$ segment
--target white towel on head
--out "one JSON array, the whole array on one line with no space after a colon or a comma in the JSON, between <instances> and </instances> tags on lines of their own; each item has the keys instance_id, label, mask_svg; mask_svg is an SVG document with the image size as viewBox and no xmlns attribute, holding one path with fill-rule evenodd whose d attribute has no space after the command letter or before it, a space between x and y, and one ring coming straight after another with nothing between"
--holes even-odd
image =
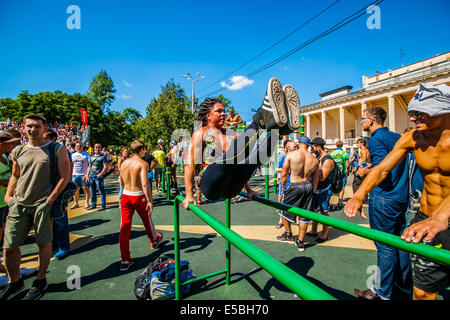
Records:
<instances>
[{"instance_id":1,"label":"white towel on head","mask_svg":"<svg viewBox=\"0 0 450 320\"><path fill-rule=\"evenodd\" d=\"M450 87L445 84L441 84L436 86L430 85L424 83L420 83L419 87L414 96L408 105L408 111L417 111L425 113L431 116L438 116L438 115L450 113Z\"/></svg>"}]
</instances>

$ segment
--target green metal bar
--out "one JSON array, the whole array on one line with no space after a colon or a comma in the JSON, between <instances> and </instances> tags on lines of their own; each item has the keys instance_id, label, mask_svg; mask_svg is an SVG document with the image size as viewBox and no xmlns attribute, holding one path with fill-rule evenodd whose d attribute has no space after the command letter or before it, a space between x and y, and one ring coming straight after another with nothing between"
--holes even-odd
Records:
<instances>
[{"instance_id":1,"label":"green metal bar","mask_svg":"<svg viewBox=\"0 0 450 320\"><path fill-rule=\"evenodd\" d=\"M365 227L352 223L305 210L270 200L260 196L254 196L253 200L269 206L311 219L320 223L346 231L368 239L387 244L402 250L407 251L450 265L450 250L441 249L421 243L409 243L403 240L398 236ZM240 192L241 195L247 197L246 193Z\"/></svg>"},{"instance_id":2,"label":"green metal bar","mask_svg":"<svg viewBox=\"0 0 450 320\"><path fill-rule=\"evenodd\" d=\"M186 281L181 284L180 283L180 287L185 286L183 285L189 284L202 280L212 277L222 274L226 273L227 271L228 270L224 269L222 270L221 270L211 273L198 277L194 279L191 279Z\"/></svg>"},{"instance_id":3,"label":"green metal bar","mask_svg":"<svg viewBox=\"0 0 450 320\"><path fill-rule=\"evenodd\" d=\"M230 286L231 272L231 246L230 242L227 238L226 241L226 252L225 256L226 260L226 284ZM231 207L230 200L228 197L226 200L226 226L229 230L231 227Z\"/></svg>"},{"instance_id":4,"label":"green metal bar","mask_svg":"<svg viewBox=\"0 0 450 320\"><path fill-rule=\"evenodd\" d=\"M300 115L300 135L303 136L304 136L304 125L305 127L304 120L304 115L302 115L304 114Z\"/></svg>"},{"instance_id":5,"label":"green metal bar","mask_svg":"<svg viewBox=\"0 0 450 320\"><path fill-rule=\"evenodd\" d=\"M277 172L276 170L277 166L277 156L278 148L278 144L277 142L277 146L275 149L273 157L273 171L274 169L273 180L274 185L273 189L274 195L277 195L278 193Z\"/></svg>"},{"instance_id":6,"label":"green metal bar","mask_svg":"<svg viewBox=\"0 0 450 320\"><path fill-rule=\"evenodd\" d=\"M170 169L171 168L167 167L166 170L167 190L167 200L170 200L170 180L171 176L170 173Z\"/></svg>"},{"instance_id":7,"label":"green metal bar","mask_svg":"<svg viewBox=\"0 0 450 320\"><path fill-rule=\"evenodd\" d=\"M189 209L225 238L229 240L233 245L273 276L280 282L295 293L302 299L319 300L335 300L335 298L323 290L313 284L295 272L291 269L275 259L265 252L257 247L253 244L225 226L200 208L191 203ZM175 202L179 201L183 201L184 197L180 196L180 195L175 197Z\"/></svg>"},{"instance_id":8,"label":"green metal bar","mask_svg":"<svg viewBox=\"0 0 450 320\"><path fill-rule=\"evenodd\" d=\"M180 258L179 235L179 206L180 202L176 200L174 202L174 245L175 267L175 299L178 300L180 299Z\"/></svg>"},{"instance_id":9,"label":"green metal bar","mask_svg":"<svg viewBox=\"0 0 450 320\"><path fill-rule=\"evenodd\" d=\"M162 189L162 193L165 193L166 191L166 180L165 167L163 167L163 170L161 179Z\"/></svg>"},{"instance_id":10,"label":"green metal bar","mask_svg":"<svg viewBox=\"0 0 450 320\"><path fill-rule=\"evenodd\" d=\"M265 165L265 196L268 200L269 198L269 172L268 174L269 169L269 165L267 162Z\"/></svg>"}]
</instances>

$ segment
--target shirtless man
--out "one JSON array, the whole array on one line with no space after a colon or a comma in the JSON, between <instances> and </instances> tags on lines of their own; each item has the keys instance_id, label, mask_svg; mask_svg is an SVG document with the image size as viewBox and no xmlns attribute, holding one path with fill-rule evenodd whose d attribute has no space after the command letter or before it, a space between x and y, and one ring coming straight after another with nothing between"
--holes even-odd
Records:
<instances>
[{"instance_id":1,"label":"shirtless man","mask_svg":"<svg viewBox=\"0 0 450 320\"><path fill-rule=\"evenodd\" d=\"M418 242L426 235L425 239L430 245L442 247L443 249L450 250L450 235L448 221L450 209L450 88L446 85L432 86L419 83L419 88L408 106L408 113L411 121L415 123L416 129L402 135L395 145L393 149L380 164L372 168L359 189L348 202L345 208L346 216L355 216L362 206L362 199L373 189L381 183L395 165L402 161L410 151L413 151L424 179L424 188L420 203L420 208L411 222L411 226L404 231L402 238L409 242L413 236L417 237L414 242ZM450 268L423 257L411 253L411 264L413 271L414 293L414 300L437 300L439 290L447 287L450 282ZM443 227L447 221L447 228Z\"/></svg>"},{"instance_id":2,"label":"shirtless man","mask_svg":"<svg viewBox=\"0 0 450 320\"><path fill-rule=\"evenodd\" d=\"M153 209L151 189L150 188L147 175L149 168L148 163L140 158L145 156L146 149L145 144L140 141L136 140L131 143L131 151L134 156L123 162L120 171L120 181L124 188L120 202L121 208L121 227L119 240L122 260L120 266L120 271L127 271L132 266L134 262L130 255L129 246L133 214L136 209L144 225L146 232L151 244L152 249L157 248L163 237L161 233L157 234L151 218L151 214Z\"/></svg>"},{"instance_id":3,"label":"shirtless man","mask_svg":"<svg viewBox=\"0 0 450 320\"><path fill-rule=\"evenodd\" d=\"M317 187L319 179L319 161L307 149L311 145L309 137L302 137L299 141L299 148L287 154L282 168L281 179L281 183L284 191L283 198L283 203L291 205L305 210L312 211L313 203L313 194ZM284 211L280 211L286 232L277 240L283 241L284 237L288 240L293 238L290 223L293 222L298 223L299 229L299 236L294 240L299 251L304 251L305 247L303 242L307 227L312 221L304 217L300 216ZM290 172L290 184L287 190L285 188L287 180L287 176Z\"/></svg>"},{"instance_id":4,"label":"shirtless man","mask_svg":"<svg viewBox=\"0 0 450 320\"><path fill-rule=\"evenodd\" d=\"M234 128L241 124L243 121L239 114L235 114L234 112L234 108L230 106L229 111L229 116L226 118L224 127L230 128Z\"/></svg>"}]
</instances>

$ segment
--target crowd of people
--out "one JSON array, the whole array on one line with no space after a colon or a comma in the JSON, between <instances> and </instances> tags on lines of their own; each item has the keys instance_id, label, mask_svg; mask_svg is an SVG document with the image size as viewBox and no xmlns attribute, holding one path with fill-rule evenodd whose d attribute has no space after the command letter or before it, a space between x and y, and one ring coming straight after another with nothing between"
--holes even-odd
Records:
<instances>
[{"instance_id":1,"label":"crowd of people","mask_svg":"<svg viewBox=\"0 0 450 320\"><path fill-rule=\"evenodd\" d=\"M235 197L244 189L251 200L258 194L248 182L256 170L269 161L281 138L300 129L300 105L297 93L291 85L282 86L278 79L271 78L262 103L243 135L227 135L225 127L242 125L242 120L231 109L228 117L220 99L206 98L200 106L197 120L202 121L202 127L194 132L189 142L183 139L167 144L160 138L154 151L147 150L147 145L137 139L118 153L99 145L66 140L66 126L54 125L51 130L44 117L33 114L26 116L20 130L13 123L11 128L26 136L26 143L12 131L0 133L0 235L4 233L3 248L4 264L0 265L7 273L8 282L0 297L6 299L24 287L23 277L34 272L37 277L24 299L37 300L44 295L48 286L45 275L52 256L59 259L69 255L67 204L73 198L72 210L79 207L80 189L85 195L84 209L92 210L97 207L97 190L100 195L100 211L107 205L104 178L116 171L119 175L119 204L121 215L119 244L121 256L120 272L128 271L134 264L129 245L133 214L136 210L144 225L152 249L157 249L164 236L156 231L151 216L153 209L152 184L154 179L156 193L161 191L164 168L168 168L171 187L178 194L177 171L183 170L185 190L184 208L189 209L191 203L202 204L202 196L212 200ZM423 241L449 250L449 165L448 150L450 122L450 94L448 86L432 87L421 85L409 105L409 118L416 126L401 135L390 131L383 125L387 115L383 108L375 106L367 108L360 119L362 129L371 136L357 140L357 148L351 155L344 150L342 141L337 141L336 149L329 153L324 138L303 136L297 141L283 139L284 153L275 164L280 175L278 201L328 216L330 211L344 208L345 214L352 219L359 211L362 218L369 220L371 228L400 236L407 242ZM419 299L437 299L438 291L450 284L450 270L447 266L375 241L380 274L378 286L364 290L354 289L355 296L365 299L392 299L395 289ZM277 240L296 244L299 251L305 251L305 236L313 237L319 243L328 241L329 226L323 225L319 234L317 222L280 210L277 228L284 230ZM31 271L20 267L20 248L33 224L39 249L39 268ZM353 195L344 206L344 191L349 173L353 175ZM332 193L338 196L337 206L329 206ZM414 212L415 216L410 227L407 222L407 212ZM298 224L299 235L293 236L291 223ZM366 200L369 210L369 218L362 209Z\"/></svg>"}]
</instances>

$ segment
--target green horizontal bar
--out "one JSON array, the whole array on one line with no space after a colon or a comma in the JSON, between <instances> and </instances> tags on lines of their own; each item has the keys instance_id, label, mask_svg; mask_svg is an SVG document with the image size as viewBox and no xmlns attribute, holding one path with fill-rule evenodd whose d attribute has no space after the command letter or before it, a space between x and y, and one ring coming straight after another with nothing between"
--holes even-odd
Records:
<instances>
[{"instance_id":1,"label":"green horizontal bar","mask_svg":"<svg viewBox=\"0 0 450 320\"><path fill-rule=\"evenodd\" d=\"M273 276L280 282L295 293L302 299L315 300L336 300L335 298L298 274L253 244L225 226L200 208L191 203L188 208L216 231L269 273ZM182 202L184 197L179 195L174 199L177 201Z\"/></svg>"},{"instance_id":2,"label":"green horizontal bar","mask_svg":"<svg viewBox=\"0 0 450 320\"><path fill-rule=\"evenodd\" d=\"M182 283L181 286L192 283L202 280L219 275L227 272L227 269L224 269L222 270L208 274L198 277L197 278L188 280Z\"/></svg>"},{"instance_id":3,"label":"green horizontal bar","mask_svg":"<svg viewBox=\"0 0 450 320\"><path fill-rule=\"evenodd\" d=\"M270 200L260 196L256 196L252 198L257 202L304 217L325 224L372 240L390 245L399 249L407 251L450 265L450 250L441 249L421 243L409 243L403 240L398 236L377 230L365 227L352 223L305 210ZM240 195L247 197L247 193L241 192Z\"/></svg>"}]
</instances>

